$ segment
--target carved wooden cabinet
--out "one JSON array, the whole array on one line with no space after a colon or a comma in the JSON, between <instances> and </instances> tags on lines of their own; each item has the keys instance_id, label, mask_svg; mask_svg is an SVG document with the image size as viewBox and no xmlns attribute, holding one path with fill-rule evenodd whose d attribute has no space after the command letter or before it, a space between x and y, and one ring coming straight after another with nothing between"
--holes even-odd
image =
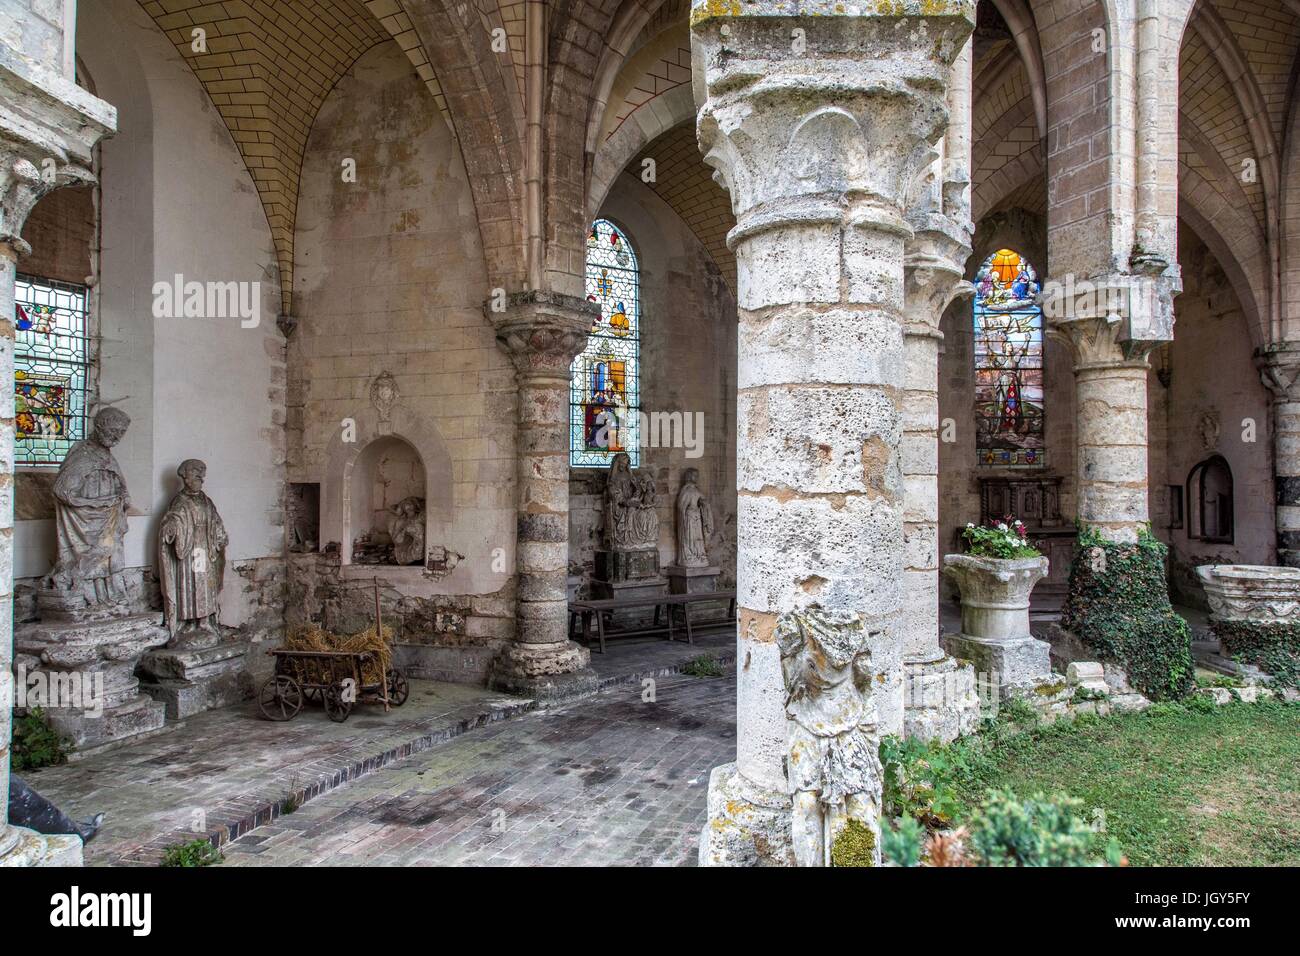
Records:
<instances>
[{"instance_id":1,"label":"carved wooden cabinet","mask_svg":"<svg viewBox=\"0 0 1300 956\"><path fill-rule=\"evenodd\" d=\"M981 511L979 524L991 524L1011 516L1024 522L1029 542L1049 558L1049 573L1033 590L1034 601L1041 603L1060 603L1067 595L1069 575L1077 533L1072 524L1064 520L1060 511L1060 496L1061 476L1044 474L1019 476L979 476Z\"/></svg>"}]
</instances>

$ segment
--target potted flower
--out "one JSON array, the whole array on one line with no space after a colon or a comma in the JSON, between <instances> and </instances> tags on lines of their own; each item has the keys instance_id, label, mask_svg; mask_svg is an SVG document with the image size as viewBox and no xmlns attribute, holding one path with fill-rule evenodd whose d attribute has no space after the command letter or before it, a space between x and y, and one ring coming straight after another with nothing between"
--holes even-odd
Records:
<instances>
[{"instance_id":1,"label":"potted flower","mask_svg":"<svg viewBox=\"0 0 1300 956\"><path fill-rule=\"evenodd\" d=\"M967 553L944 556L944 573L957 584L961 595L962 633L946 639L950 653L973 661L981 672L988 672L1004 686L1034 682L1051 676L1047 644L1032 637L1029 620L1030 595L1035 584L1047 575L1049 560L1028 542L1023 523L1011 517L988 526L967 525L961 537L970 545Z\"/></svg>"}]
</instances>

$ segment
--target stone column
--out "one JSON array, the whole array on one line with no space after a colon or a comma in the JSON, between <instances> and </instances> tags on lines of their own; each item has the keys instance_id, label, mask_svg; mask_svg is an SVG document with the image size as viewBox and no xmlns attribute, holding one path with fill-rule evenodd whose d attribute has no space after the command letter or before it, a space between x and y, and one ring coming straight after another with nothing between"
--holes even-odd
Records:
<instances>
[{"instance_id":1,"label":"stone column","mask_svg":"<svg viewBox=\"0 0 1300 956\"><path fill-rule=\"evenodd\" d=\"M905 681L904 734L912 738L951 740L975 727L979 710L972 671L945 654L939 643L938 437L938 365L942 339L940 320L951 302L971 296L974 288L963 279L963 265L970 252L969 228L945 216L933 214L915 219L916 236L908 246L906 263L905 364L902 453L901 458L905 489L905 607L902 639Z\"/></svg>"},{"instance_id":2,"label":"stone column","mask_svg":"<svg viewBox=\"0 0 1300 956\"><path fill-rule=\"evenodd\" d=\"M1181 287L1177 279L1159 276L1117 275L1046 287L1042 298L1048 332L1072 348L1076 385L1077 495L1079 522L1113 542L1134 543L1141 528L1148 520L1147 358L1152 349L1173 337L1173 299Z\"/></svg>"},{"instance_id":3,"label":"stone column","mask_svg":"<svg viewBox=\"0 0 1300 956\"><path fill-rule=\"evenodd\" d=\"M509 296L502 311L494 310L495 300L489 300L484 311L496 329L498 340L513 360L519 377L516 439L517 469L517 532L516 547L517 591L516 640L493 666L491 681L499 689L552 701L594 692L598 683L587 650L569 640L566 589L569 548L569 396L571 363L584 346L597 312L591 302L554 293L532 291Z\"/></svg>"},{"instance_id":4,"label":"stone column","mask_svg":"<svg viewBox=\"0 0 1300 956\"><path fill-rule=\"evenodd\" d=\"M900 464L904 375L904 244L912 232L904 217L907 199L929 168L948 116L944 96L950 66L972 29L973 4L965 0L932 0L922 13L851 12L832 2L801 3L796 9L772 0L727 6L696 0L691 15L700 147L730 196L738 223L727 239L738 262L738 641L737 760L712 772L700 859L703 864L791 863L790 800L786 771L787 719L780 655L773 634L781 614L814 606L860 614L870 637L872 684L882 734L902 728L903 479ZM889 5L892 12L916 9L910 3Z\"/></svg>"},{"instance_id":5,"label":"stone column","mask_svg":"<svg viewBox=\"0 0 1300 956\"><path fill-rule=\"evenodd\" d=\"M1271 391L1274 400L1272 429L1277 561L1281 566L1300 568L1300 342L1278 342L1257 349L1255 359L1264 385Z\"/></svg>"},{"instance_id":6,"label":"stone column","mask_svg":"<svg viewBox=\"0 0 1300 956\"><path fill-rule=\"evenodd\" d=\"M0 174L0 866L80 864L82 846L78 837L46 837L8 825L8 797L12 707L14 703L12 590L13 586L14 406L14 284L18 257L29 250L20 233L35 202L55 187L93 182L91 151L100 138L116 129L115 109L84 91L62 74L62 63L47 64L30 50L15 50L5 38L0 39Z\"/></svg>"}]
</instances>

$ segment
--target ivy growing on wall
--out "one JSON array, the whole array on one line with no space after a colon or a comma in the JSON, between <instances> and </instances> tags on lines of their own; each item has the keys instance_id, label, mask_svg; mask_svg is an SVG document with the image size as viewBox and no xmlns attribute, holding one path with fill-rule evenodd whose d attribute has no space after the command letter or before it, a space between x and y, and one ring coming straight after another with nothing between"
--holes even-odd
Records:
<instances>
[{"instance_id":1,"label":"ivy growing on wall","mask_svg":"<svg viewBox=\"0 0 1300 956\"><path fill-rule=\"evenodd\" d=\"M1220 641L1224 653L1240 662L1256 666L1273 677L1278 684L1288 687L1300 687L1300 624L1284 622L1260 622L1240 620L1214 620L1211 628Z\"/></svg>"},{"instance_id":2,"label":"ivy growing on wall","mask_svg":"<svg viewBox=\"0 0 1300 956\"><path fill-rule=\"evenodd\" d=\"M1105 540L1096 530L1084 529L1079 535L1070 576L1069 593L1062 611L1061 625L1097 651L1101 657L1123 666L1133 686L1153 701L1181 697L1190 691L1194 677L1190 631L1186 622L1174 612L1168 596L1165 563L1168 548L1143 528L1136 544L1122 544Z\"/></svg>"}]
</instances>

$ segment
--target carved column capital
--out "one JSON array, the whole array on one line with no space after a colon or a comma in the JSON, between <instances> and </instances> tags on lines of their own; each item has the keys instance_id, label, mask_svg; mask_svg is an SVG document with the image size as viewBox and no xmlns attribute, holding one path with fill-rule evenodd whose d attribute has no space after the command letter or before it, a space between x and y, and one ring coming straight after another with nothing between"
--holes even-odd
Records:
<instances>
[{"instance_id":1,"label":"carved column capital","mask_svg":"<svg viewBox=\"0 0 1300 956\"><path fill-rule=\"evenodd\" d=\"M1129 274L1111 274L1087 279L1077 279L1072 275L1047 283L1039 297L1047 333L1070 347L1074 355L1076 371L1112 367L1145 367L1150 352L1173 337L1174 316L1173 299L1182 290L1179 277Z\"/></svg>"},{"instance_id":2,"label":"carved column capital","mask_svg":"<svg viewBox=\"0 0 1300 956\"><path fill-rule=\"evenodd\" d=\"M1254 363L1259 372L1262 384L1271 392L1276 402L1293 402L1300 401L1300 342L1284 342L1269 343L1254 352Z\"/></svg>"},{"instance_id":3,"label":"carved column capital","mask_svg":"<svg viewBox=\"0 0 1300 956\"><path fill-rule=\"evenodd\" d=\"M10 49L0 44L0 100L6 106L0 117L0 236L19 237L31 208L47 193L60 186L93 182L92 151L96 142L116 129L116 109L58 74L18 58Z\"/></svg>"},{"instance_id":4,"label":"carved column capital","mask_svg":"<svg viewBox=\"0 0 1300 956\"><path fill-rule=\"evenodd\" d=\"M928 335L939 337L939 325L943 314L954 301L971 296L974 291L973 285L964 279L964 263L971 253L971 225L942 215L930 213L923 216L912 216L913 236L905 245L905 333L911 335Z\"/></svg>"},{"instance_id":5,"label":"carved column capital","mask_svg":"<svg viewBox=\"0 0 1300 956\"><path fill-rule=\"evenodd\" d=\"M509 355L521 374L561 377L567 380L573 360L584 348L593 325L599 318L598 305L589 301L557 293L534 290L488 300L483 310L496 331L497 340Z\"/></svg>"},{"instance_id":6,"label":"carved column capital","mask_svg":"<svg viewBox=\"0 0 1300 956\"><path fill-rule=\"evenodd\" d=\"M775 224L889 220L904 230L903 213L937 155L933 148L947 124L946 88L951 65L973 28L972 0L904 0L847 7L829 0L805 0L796 5L770 0L727 5L695 0L691 14L700 146L717 179L729 192L737 221L731 242Z\"/></svg>"}]
</instances>

